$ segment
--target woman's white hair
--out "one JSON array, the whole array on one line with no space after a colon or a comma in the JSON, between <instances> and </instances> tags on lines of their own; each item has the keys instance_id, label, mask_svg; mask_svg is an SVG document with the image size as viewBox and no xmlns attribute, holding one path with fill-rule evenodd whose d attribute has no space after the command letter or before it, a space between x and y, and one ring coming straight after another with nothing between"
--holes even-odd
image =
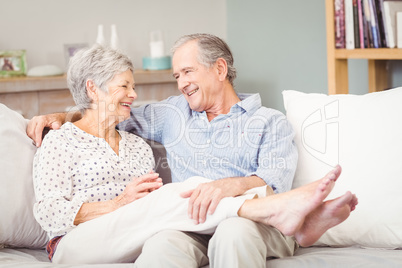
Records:
<instances>
[{"instance_id":1,"label":"woman's white hair","mask_svg":"<svg viewBox=\"0 0 402 268\"><path fill-rule=\"evenodd\" d=\"M177 40L173 47L171 51L173 56L176 51L180 47L190 41L196 40L199 50L198 61L203 65L209 68L220 58L223 58L227 63L228 69L227 78L232 85L237 75L237 72L234 66L234 61L232 53L227 43L220 38L216 36L210 34L200 33L183 36Z\"/></svg>"},{"instance_id":2,"label":"woman's white hair","mask_svg":"<svg viewBox=\"0 0 402 268\"><path fill-rule=\"evenodd\" d=\"M92 99L87 95L86 82L91 79L98 88L105 92L108 92L107 83L112 80L115 75L122 73L128 70L132 72L134 71L133 65L130 59L125 55L113 49L96 44L92 47L79 50L70 60L67 75L67 83L76 105L83 115L86 110L91 107Z\"/></svg>"}]
</instances>

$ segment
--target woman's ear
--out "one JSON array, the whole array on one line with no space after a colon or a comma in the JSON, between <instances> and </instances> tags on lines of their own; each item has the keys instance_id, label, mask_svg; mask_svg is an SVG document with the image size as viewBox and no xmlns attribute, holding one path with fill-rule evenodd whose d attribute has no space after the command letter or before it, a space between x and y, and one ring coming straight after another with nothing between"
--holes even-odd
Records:
<instances>
[{"instance_id":1,"label":"woman's ear","mask_svg":"<svg viewBox=\"0 0 402 268\"><path fill-rule=\"evenodd\" d=\"M215 62L219 77L220 82L221 81L223 81L227 79L227 75L228 71L227 64L226 60L222 58L217 58L219 59Z\"/></svg>"},{"instance_id":2,"label":"woman's ear","mask_svg":"<svg viewBox=\"0 0 402 268\"><path fill-rule=\"evenodd\" d=\"M88 96L95 102L98 101L98 91L96 86L93 80L88 79L86 82L86 88Z\"/></svg>"}]
</instances>

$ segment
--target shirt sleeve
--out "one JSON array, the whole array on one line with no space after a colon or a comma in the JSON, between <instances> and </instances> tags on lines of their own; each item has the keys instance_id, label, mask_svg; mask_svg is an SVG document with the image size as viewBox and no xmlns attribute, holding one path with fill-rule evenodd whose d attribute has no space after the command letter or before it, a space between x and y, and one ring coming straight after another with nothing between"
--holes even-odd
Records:
<instances>
[{"instance_id":1,"label":"shirt sleeve","mask_svg":"<svg viewBox=\"0 0 402 268\"><path fill-rule=\"evenodd\" d=\"M172 96L163 101L146 105L136 108L131 108L131 115L129 119L119 124L118 127L120 129L129 132L134 133L144 138L162 143L162 134L166 120L165 119L167 115L172 110L177 109L175 105L175 96Z\"/></svg>"},{"instance_id":2,"label":"shirt sleeve","mask_svg":"<svg viewBox=\"0 0 402 268\"><path fill-rule=\"evenodd\" d=\"M294 142L294 132L290 123L282 113L276 112L270 119L266 125L261 142L257 159L257 168L255 172L250 172L247 176L255 175L263 179L267 184L273 188L274 192L279 193L288 191L291 189L297 165L298 155L297 148Z\"/></svg>"},{"instance_id":3,"label":"shirt sleeve","mask_svg":"<svg viewBox=\"0 0 402 268\"><path fill-rule=\"evenodd\" d=\"M41 148L39 148L34 158L33 167L33 179L36 202L33 209L36 220L47 233L52 237L65 234L74 227L74 222L76 215L84 202L86 201L84 196L80 194L72 194L73 182L71 171L71 164L73 160L73 154L69 147L67 142L63 142L64 139L54 131L48 133L43 141Z\"/></svg>"}]
</instances>

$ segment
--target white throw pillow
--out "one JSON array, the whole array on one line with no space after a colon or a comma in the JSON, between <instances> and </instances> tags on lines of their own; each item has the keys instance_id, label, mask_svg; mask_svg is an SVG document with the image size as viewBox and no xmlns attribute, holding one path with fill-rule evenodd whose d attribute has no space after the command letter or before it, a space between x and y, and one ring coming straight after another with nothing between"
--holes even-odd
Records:
<instances>
[{"instance_id":1,"label":"white throw pillow","mask_svg":"<svg viewBox=\"0 0 402 268\"><path fill-rule=\"evenodd\" d=\"M26 129L27 121L19 114L0 103L0 245L4 245L16 247L43 248L46 244L48 237L34 218L33 213L33 205L35 201L32 178L32 165L33 157L36 151L36 147L32 145L32 141L26 134Z\"/></svg>"},{"instance_id":2,"label":"white throw pillow","mask_svg":"<svg viewBox=\"0 0 402 268\"><path fill-rule=\"evenodd\" d=\"M390 90L362 95L340 95L308 94L295 91L283 91L283 97L288 119L296 132L295 140L299 153L299 159L293 186L295 188L320 178L339 162L343 169L342 174L328 199L344 194L348 190L357 195L359 203L355 210L346 221L326 232L318 241L318 245L340 246L359 245L364 247L385 248L402 248L402 87Z\"/></svg>"}]
</instances>

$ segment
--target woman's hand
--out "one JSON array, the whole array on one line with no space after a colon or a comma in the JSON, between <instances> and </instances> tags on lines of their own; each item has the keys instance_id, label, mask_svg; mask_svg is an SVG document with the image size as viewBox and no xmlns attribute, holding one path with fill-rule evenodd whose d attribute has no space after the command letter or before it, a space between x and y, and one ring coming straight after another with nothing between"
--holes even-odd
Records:
<instances>
[{"instance_id":1,"label":"woman's hand","mask_svg":"<svg viewBox=\"0 0 402 268\"><path fill-rule=\"evenodd\" d=\"M138 178L134 178L126 187L122 194L112 200L87 203L82 204L81 208L78 212L74 221L74 225L78 225L85 222L96 218L111 212L121 207L145 196L151 192L155 190L160 188L163 184L161 179L158 173L154 173L151 171L150 173L142 176Z\"/></svg>"},{"instance_id":2,"label":"woman's hand","mask_svg":"<svg viewBox=\"0 0 402 268\"><path fill-rule=\"evenodd\" d=\"M147 195L151 192L155 190L160 188L163 184L161 178L159 178L159 174L151 171L151 172L138 178L134 178L127 186L124 190L123 193L114 199L118 207L120 207L130 203Z\"/></svg>"}]
</instances>

